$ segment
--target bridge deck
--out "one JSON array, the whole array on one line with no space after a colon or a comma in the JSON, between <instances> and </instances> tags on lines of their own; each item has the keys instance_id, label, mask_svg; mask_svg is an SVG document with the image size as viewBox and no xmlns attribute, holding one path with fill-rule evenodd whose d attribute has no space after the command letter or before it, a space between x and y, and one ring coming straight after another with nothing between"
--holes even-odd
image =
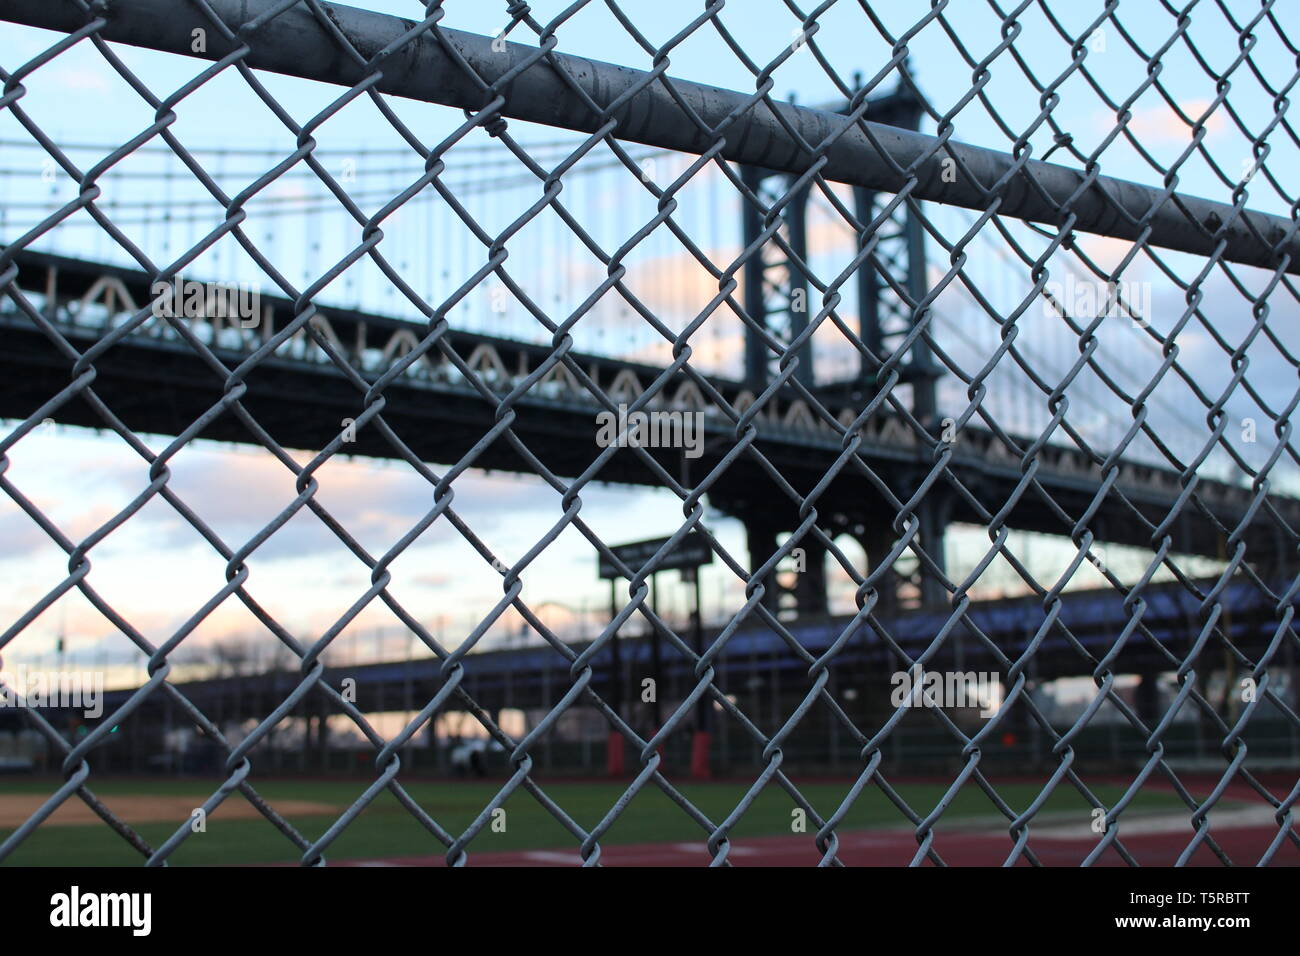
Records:
<instances>
[{"instance_id":1,"label":"bridge deck","mask_svg":"<svg viewBox=\"0 0 1300 956\"><path fill-rule=\"evenodd\" d=\"M949 497L949 520L982 525L1014 499L1005 524L1020 530L1065 534L1095 506L1089 527L1099 540L1148 547L1185 487L1178 471L1124 460L1114 483L1097 504L1104 451L1050 445L1029 455L1030 440L1014 438L1015 450L988 431L967 427L955 442L947 480L963 487ZM441 348L383 389L383 418L421 460L447 464L462 460L497 422L496 402L553 355L550 347L449 330ZM96 358L93 388L128 427L140 432L174 436L231 394L234 384L214 370L160 318L149 316L142 326ZM358 417L365 407L364 393L301 333L243 377L240 403L284 447L319 449L339 437L345 419ZM832 532L893 521L899 509L878 490L881 482L898 500L906 500L931 469L941 441L917 432L884 407L863 428L858 460L842 468L816 502L822 528ZM152 300L149 277L140 272L23 250L17 256L20 287L38 296L70 345L83 351ZM1193 494L1167 528L1175 552L1221 557L1228 534L1249 517L1244 537L1255 560L1274 560L1282 541L1276 521L1300 527L1300 501L1272 494L1256 513L1250 488L1197 478ZM601 407L576 377L561 367L514 401L512 430L553 473L570 478L583 472L602 450L595 443L594 415ZM844 443L842 425L820 419L797 390L775 394L757 420L757 448L800 496L810 493L836 463ZM6 349L0 352L0 416L25 418L69 384L72 364L25 315L12 308L0 314ZM364 380L373 381L416 344L423 327L397 319L342 309L322 312L317 325ZM675 477L685 474L688 485L710 475L735 444L736 425L679 371L648 407L702 411L706 441L702 457L688 460L678 448L641 449ZM797 505L774 482L753 454L742 454L709 484L711 505L738 518L756 515L784 530L798 525ZM239 329L237 321L185 319L231 369L293 319L292 301L262 295L263 320L258 328ZM572 365L617 400L632 402L663 372L657 367L571 352ZM599 480L633 484L663 484L638 453L623 448L600 469ZM529 463L503 438L477 452L474 466L529 472ZM361 428L346 453L391 459L400 455L375 428ZM98 428L104 424L84 400L75 396L50 414L58 422ZM202 436L223 442L255 441L235 414L215 417ZM852 421L866 400L844 405L844 388L832 385L820 393L839 422ZM737 410L753 401L740 382L713 379L709 383ZM474 370L491 397L482 394L447 356L455 354ZM1031 468L1038 487L1023 480Z\"/></svg>"}]
</instances>

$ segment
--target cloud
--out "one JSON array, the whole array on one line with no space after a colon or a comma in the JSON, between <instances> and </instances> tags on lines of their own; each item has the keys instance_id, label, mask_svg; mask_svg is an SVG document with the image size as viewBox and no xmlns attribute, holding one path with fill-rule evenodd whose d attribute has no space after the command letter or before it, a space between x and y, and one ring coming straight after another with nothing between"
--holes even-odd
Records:
<instances>
[{"instance_id":1,"label":"cloud","mask_svg":"<svg viewBox=\"0 0 1300 956\"><path fill-rule=\"evenodd\" d=\"M31 552L48 545L54 546L52 540L38 524L14 506L14 510L0 514L0 541L4 549L0 556L0 562L24 557Z\"/></svg>"},{"instance_id":2,"label":"cloud","mask_svg":"<svg viewBox=\"0 0 1300 956\"><path fill-rule=\"evenodd\" d=\"M1140 142L1148 146L1159 144L1185 145L1191 141L1193 128L1170 106L1163 101L1153 106L1134 110L1127 127L1130 133ZM1177 104L1179 108L1193 123L1201 118L1210 105L1208 100L1194 99ZM1216 135L1225 129L1227 122L1221 107L1206 117L1203 124L1208 137ZM1108 132L1114 128L1117 122L1114 114L1100 109L1093 120L1100 131Z\"/></svg>"}]
</instances>

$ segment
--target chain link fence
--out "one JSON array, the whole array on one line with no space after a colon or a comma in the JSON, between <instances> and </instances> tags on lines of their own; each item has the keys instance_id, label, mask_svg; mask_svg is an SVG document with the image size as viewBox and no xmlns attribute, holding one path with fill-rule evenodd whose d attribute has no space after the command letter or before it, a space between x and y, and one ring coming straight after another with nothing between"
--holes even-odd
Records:
<instances>
[{"instance_id":1,"label":"chain link fence","mask_svg":"<svg viewBox=\"0 0 1300 956\"><path fill-rule=\"evenodd\" d=\"M146 680L106 698L107 712L74 734L51 708L21 707L62 772L0 839L0 860L12 857L60 808L80 801L151 865L164 864L197 834L191 819L154 841L95 791L97 761L113 762L114 735L168 715L219 748L222 779L195 813L244 797L311 866L386 791L458 866L512 796L523 793L563 826L587 866L641 791L658 789L704 840L698 861L730 866L736 830L765 794L778 791L807 825L793 835L819 865L839 865L863 794L881 795L914 844L910 862L939 864L955 797L978 790L1000 822L999 862L1040 864L1034 828L1061 793L1077 794L1088 844L1082 860L1142 861L1123 825L1156 787L1178 820L1176 862L1265 863L1295 859L1297 491L1291 417L1297 405L1297 201L1286 174L1300 151L1288 108L1299 73L1294 9L1278 2L1102 3L769 4L759 20L739 4L506 3L497 30L455 30L456 4L411 4L398 15L306 0L7 0L0 15L34 52L3 55L0 115L62 192L56 202L9 191L0 254L6 363L0 474L13 541L35 530L67 555L63 579L8 595L0 649L13 662L40 619L75 591L147 662ZM220 560L221 577L159 637L96 583L93 552L123 537L141 509L163 505ZM52 419L116 434L148 468L126 504L74 531L52 518L48 497L10 472L13 456ZM366 741L371 782L314 837L259 790L258 759L288 722L342 715ZM369 579L330 626L307 636L256 598L250 562L289 521L309 513L329 530ZM293 495L255 535L230 540L170 483L174 461L202 437L256 445L293 477ZM177 666L194 635L227 603L239 603L293 663L294 679L249 693L236 735ZM326 652L371 607L383 606L436 662L398 728L381 733ZM504 753L505 781L456 829L409 787L414 744L448 710L468 715ZM502 585L496 606L446 634L400 600L391 567L430 527L456 534ZM317 477L330 460L355 452L396 461L426 485L422 513L378 550L323 502ZM240 85L292 144L251 171L213 170L176 124L221 83ZM563 722L579 711L596 716L629 768L609 806L581 822L538 765ZM611 614L578 642L546 623L528 573L564 535L614 570ZM548 527L510 560L455 502L468 472L496 468L535 474L556 496ZM88 86L111 78L144 121L106 153L86 155L75 99L52 114L27 100L65 59L94 51ZM633 562L582 511L606 480L653 488L678 502L674 531ZM691 534L742 592L707 627L656 608L651 585ZM317 138L359 109L395 134L413 177L365 196ZM293 177L309 180L334 217L301 284L290 280L305 254L255 227L262 200ZM235 248L257 282L258 312L239 303L201 329L180 309L183 276L212 273L213 250ZM522 732L507 731L482 640L506 619L522 621L547 658L501 658L521 684L546 673ZM706 765L710 728L731 735L734 797L719 814L676 772L683 733L694 730ZM154 149L187 170L188 239L116 187L135 174L155 193L164 177L130 165ZM488 223L447 171L494 163L526 184L528 197ZM1087 783L1077 747L1109 716L1135 742L1112 790ZM697 281L671 307L646 290L644 250L668 237ZM528 262L556 243L593 262L561 295L537 295ZM466 305L499 292L519 308L524 324L497 338L465 330ZM390 251L399 219L424 201L445 215L410 263ZM707 239L694 192L706 181L748 225L727 240ZM395 301L348 312L329 303L344 275L366 269ZM114 262L59 300L87 247L55 242L78 228L111 247ZM806 743L832 736L839 797L813 801L795 769L825 768ZM1085 703L1065 721L1044 704L1042 681L1086 677ZM641 675L674 672L673 692L647 723L636 699ZM973 708L939 697L977 666L997 686ZM569 201L594 161L614 183L608 207ZM808 108L778 91L796 64L834 104ZM591 330L612 302L633 345L602 349ZM685 431L662 443L636 439L634 415L654 412ZM926 764L889 751L919 720L931 732ZM1222 818L1249 806L1260 840L1242 852ZM1020 598L992 601L980 582L995 564L1013 575ZM826 615L826 566L853 597L848 614ZM944 769L937 800L918 801L907 775ZM700 342L724 325L735 348L711 366ZM1034 561L1028 536L1052 534L1065 561ZM1194 727L1202 762L1175 761L1172 742ZM567 53L566 38L620 55L620 66ZM885 122L889 96L915 104L915 123ZM744 523L747 549L717 531L718 514ZM611 226L618 205L646 212L627 232ZM1248 747L1261 724L1291 747ZM748 684L758 655L771 662L765 691ZM447 252L453 227L470 238L471 257ZM351 344L382 326L393 348ZM697 66L706 48L725 86ZM541 148L534 129L570 137Z\"/></svg>"}]
</instances>

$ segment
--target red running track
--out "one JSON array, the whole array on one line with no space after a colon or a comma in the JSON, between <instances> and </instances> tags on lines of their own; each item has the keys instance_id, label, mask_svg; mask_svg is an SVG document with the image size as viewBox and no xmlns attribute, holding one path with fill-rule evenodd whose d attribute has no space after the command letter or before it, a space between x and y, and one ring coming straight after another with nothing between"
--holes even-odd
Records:
<instances>
[{"instance_id":1,"label":"red running track","mask_svg":"<svg viewBox=\"0 0 1300 956\"><path fill-rule=\"evenodd\" d=\"M911 863L919 845L909 831L842 832L838 857L849 866L905 866ZM811 835L748 838L734 842L728 859L736 866L811 866L821 859ZM936 835L933 847L947 864L961 866L1001 866L1014 846L1007 832L952 831ZM681 867L707 865L711 859L703 842L642 844L602 847L601 864L615 866ZM1146 866L1172 866L1190 842L1190 830L1121 834L1121 840L1139 864ZM1211 830L1213 837L1235 865L1256 865L1279 830L1274 826L1250 826ZM469 866L576 866L582 863L576 848L546 850L470 853ZM1042 864L1050 866L1078 866L1097 843L1097 837L1031 836L1029 846ZM374 860L336 861L330 865L355 866L414 866L445 865L442 857L419 856ZM1278 849L1270 864L1276 866L1300 866L1300 850L1288 839ZM1220 866L1218 858L1203 842L1190 861L1190 865ZM1127 865L1112 847L1097 861L1097 865L1120 866ZM1031 865L1023 857L1018 865Z\"/></svg>"}]
</instances>

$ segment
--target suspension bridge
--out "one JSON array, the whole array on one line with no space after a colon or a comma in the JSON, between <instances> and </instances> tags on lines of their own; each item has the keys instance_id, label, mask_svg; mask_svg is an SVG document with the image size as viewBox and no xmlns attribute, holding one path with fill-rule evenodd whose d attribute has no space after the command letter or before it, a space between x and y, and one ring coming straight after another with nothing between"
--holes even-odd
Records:
<instances>
[{"instance_id":1,"label":"suspension bridge","mask_svg":"<svg viewBox=\"0 0 1300 956\"><path fill-rule=\"evenodd\" d=\"M86 207L63 220L57 235L3 256L31 305L0 308L0 415L23 420L49 402L47 418L69 424L102 427L101 414L78 395L50 403L93 363L95 392L129 429L178 436L203 419L201 437L236 443L254 440L229 405L235 398L283 447L323 448L344 439L347 454L399 456L380 428L356 427L373 404L420 459L515 471L533 470L514 443L501 439L476 447L496 424L495 401L512 395L510 429L554 476L581 476L598 456L592 416L613 403L701 414L706 440L699 459L668 447L614 455L597 477L615 483L655 485L671 474L687 486L708 476L710 506L744 522L755 568L804 520L793 502L817 489L818 526L859 540L871 566L887 557L903 530L892 522L902 503L921 490L937 454L951 454L950 485L927 490L917 511L923 548L941 561L944 530L952 523L983 525L1002 510L1007 528L1069 536L1085 550L1089 540L1225 559L1231 542L1280 572L1286 557L1277 521L1300 524L1300 501L1236 481L1209 478L1228 456L1199 454L1212 428L1157 391L1126 415L1116 411L1116 384L1074 372L1069 389L1053 390L1079 360L1082 340L1040 322L1015 356L1036 366L1032 377L1007 358L990 375L976 404L947 366L979 367L997 347L997 326L961 282L933 301L929 337L908 336L929 279L923 230L906 208L860 188L778 202L791 177L740 166L734 176L773 209L739 202L734 184L711 168L677 200L679 225L643 234L653 197L629 178L672 180L687 158L655 150L578 164L565 172L566 215L534 212L540 172L485 146L384 220L383 259L412 291L396 297L390 277L361 258L302 303L287 277L296 267L309 279L345 255L350 210L325 188L317 169L282 170L273 188L239 197L265 259L283 267L271 288L237 244L219 243L180 271L186 279L251 288L258 304L255 317L206 310L170 318L155 313L157 275L110 241ZM104 169L97 208L118 228L166 251L193 247L223 213L170 151L144 147L137 164ZM0 168L0 227L11 237L80 200L64 183L37 198L49 168L34 159ZM388 199L417 172L396 150L319 152L356 204ZM201 155L216 179L245 183L274 150L216 148ZM876 250L848 282L829 289L816 276L838 272L857 252L852 218L878 220ZM803 614L825 613L822 551L808 538L812 553L796 597ZM870 356L827 321L805 335L818 295L835 297ZM983 242L987 290L1022 267L996 237ZM915 127L917 103L899 91L874 105L876 121ZM1132 334L1117 341L1129 360L1112 363L1133 396L1144 388ZM795 492L783 491L755 458L731 451L751 423L756 446ZM904 354L890 401L879 399L877 375L895 349ZM846 429L857 422L857 465L822 481L846 449ZM780 348L802 338L795 374L778 387ZM756 242L764 251L737 275L718 266ZM564 142L530 146L542 166L572 146ZM918 575L930 604L944 597L934 574ZM1149 417L1160 424L1159 451L1137 426ZM536 214L515 236L512 221L521 208ZM190 343L201 342L225 367L216 370ZM682 247L685 233L710 237L704 248ZM432 348L420 346L435 321L445 323ZM620 298L603 279L621 272ZM107 147L69 146L93 156ZM589 225L576 233L568 213Z\"/></svg>"},{"instance_id":2,"label":"suspension bridge","mask_svg":"<svg viewBox=\"0 0 1300 956\"><path fill-rule=\"evenodd\" d=\"M734 177L773 212L739 202L730 178L710 170L676 213L695 225L643 233L655 210L630 178L670 180L686 167L678 155L650 150L566 170L568 206L588 227L535 211L539 174L486 147L384 222L383 258L409 289L395 297L391 275L361 259L328 284L314 280L340 259L357 222L310 168L281 173L274 189L240 196L263 263L224 242L166 278L201 283L198 307L158 311L159 271L110 243L87 208L64 220L58 241L40 241L0 256L25 298L0 307L0 416L102 428L103 414L80 393L84 384L134 432L257 444L234 401L280 446L451 464L471 456L474 467L529 472L535 468L511 440L482 440L497 427L497 402L510 396L510 431L555 476L585 474L598 456L593 416L614 404L701 415L705 440L699 458L669 447L614 454L597 477L627 486L708 481L709 507L744 522L753 569L770 560L780 535L806 522L794 502L814 493L818 527L860 541L870 569L897 553L901 504L916 495L920 542L937 567L917 568L906 608L901 574L881 598L886 631L916 656L942 627L944 533L961 523L1069 536L1082 552L1099 542L1223 559L1242 549L1269 579L1284 574L1288 558L1279 522L1300 526L1300 500L1212 475L1214 459L1176 468L1170 448L1196 460L1212 428L1157 391L1127 416L1116 413L1116 384L1077 371L1082 339L1058 321L1018 346L1033 376L1008 361L991 375L972 415L967 381L949 369L982 366L1003 336L991 313L1013 311L1024 267L997 238L981 241L984 290L1010 275L1016 291L993 303L958 283L932 303L929 336L911 335L930 278L923 230L906 208L860 188L781 201L792 177L740 166ZM137 167L108 169L98 209L118 228L166 251L193 248L222 216L171 153L140 149ZM1036 660L1040 679L1085 673L1133 618L1122 594L1110 589L1072 596ZM1034 599L976 604L933 665L999 667L990 642L1012 658L1032 641L1042 610ZM561 676L526 648L473 655L466 684L488 709L541 706ZM1141 714L1156 714L1154 674L1169 661L1156 648L1186 650L1206 623L1172 588L1148 591L1147 643L1129 650L1120 665L1144 675ZM384 202L419 173L394 151L319 152L317 163L334 169L353 203ZM734 684L764 679L796 688L807 664L761 626L731 637L722 667ZM807 536L808 565L791 592L805 657L838 641L847 622L827 620L825 549ZM5 235L18 235L79 198L55 186L41 199L31 163L0 168L0 220ZM366 708L434 693L440 666L434 660L353 668ZM264 711L290 674L187 683L190 698L235 720ZM1258 653L1272 636L1261 592L1242 581L1220 595L1235 616L1234 646ZM892 652L868 625L854 625L841 663L866 687ZM592 658L617 700L635 698L616 676L652 653L643 634ZM218 180L247 181L274 150L213 148L202 159ZM876 252L845 282L830 288L816 277L841 272L858 250L846 220L878 221ZM917 105L899 93L876 104L876 120L915 127ZM836 306L870 355L827 322L808 335L810 317ZM780 472L784 489L756 459L732 451L751 427L753 446ZM1158 416L1162 448L1130 439L1145 415ZM1141 361L1112 363L1133 395L1144 391ZM881 368L897 352L895 400L881 399ZM676 658L654 668L679 690L690 678ZM720 266L757 242L764 250L737 274ZM236 283L251 311L211 307ZM824 480L844 455L851 426L858 464ZM950 456L945 487L925 484L939 454ZM572 144L532 144L529 155L560 158ZM377 410L405 447L365 423ZM771 574L764 601L779 607L782 590ZM296 269L314 293L309 302L287 276ZM283 266L269 285L256 269L269 261ZM617 273L620 297L593 294ZM513 234L519 209L535 212L529 226ZM797 370L781 385L782 350ZM710 237L703 247L681 245L684 234Z\"/></svg>"}]
</instances>

